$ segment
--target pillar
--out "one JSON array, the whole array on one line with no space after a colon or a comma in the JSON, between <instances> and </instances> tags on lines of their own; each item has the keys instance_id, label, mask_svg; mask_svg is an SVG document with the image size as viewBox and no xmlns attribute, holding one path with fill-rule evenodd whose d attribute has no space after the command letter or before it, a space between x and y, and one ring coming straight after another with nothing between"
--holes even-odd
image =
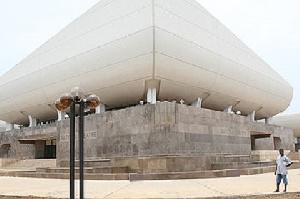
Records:
<instances>
[{"instance_id":1,"label":"pillar","mask_svg":"<svg viewBox=\"0 0 300 199\"><path fill-rule=\"evenodd\" d=\"M223 110L223 112L230 113L232 112L232 107L234 106L230 106L226 108Z\"/></svg>"},{"instance_id":2,"label":"pillar","mask_svg":"<svg viewBox=\"0 0 300 199\"><path fill-rule=\"evenodd\" d=\"M106 110L105 104L100 104L95 110L95 114L99 114L105 112Z\"/></svg>"},{"instance_id":3,"label":"pillar","mask_svg":"<svg viewBox=\"0 0 300 199\"><path fill-rule=\"evenodd\" d=\"M35 118L30 115L28 115L29 121L29 127L32 127L37 125L37 121L36 118Z\"/></svg>"},{"instance_id":4,"label":"pillar","mask_svg":"<svg viewBox=\"0 0 300 199\"><path fill-rule=\"evenodd\" d=\"M196 107L201 108L202 104L202 98L198 97L199 98L190 105Z\"/></svg>"},{"instance_id":5,"label":"pillar","mask_svg":"<svg viewBox=\"0 0 300 199\"><path fill-rule=\"evenodd\" d=\"M6 131L9 131L14 130L14 124L6 122Z\"/></svg>"},{"instance_id":6,"label":"pillar","mask_svg":"<svg viewBox=\"0 0 300 199\"><path fill-rule=\"evenodd\" d=\"M58 121L60 121L64 119L65 119L66 112L59 111L57 110L58 117Z\"/></svg>"},{"instance_id":7,"label":"pillar","mask_svg":"<svg viewBox=\"0 0 300 199\"><path fill-rule=\"evenodd\" d=\"M249 115L248 113L248 117L250 118L250 121L255 121L255 111L251 112Z\"/></svg>"},{"instance_id":8,"label":"pillar","mask_svg":"<svg viewBox=\"0 0 300 199\"><path fill-rule=\"evenodd\" d=\"M147 103L154 104L156 104L156 88L148 88L147 97Z\"/></svg>"},{"instance_id":9,"label":"pillar","mask_svg":"<svg viewBox=\"0 0 300 199\"><path fill-rule=\"evenodd\" d=\"M146 80L145 85L145 93L147 97L146 100L147 98L147 103L152 104L156 104L157 99L157 95L159 92L160 84L160 80L152 79L150 80Z\"/></svg>"}]
</instances>

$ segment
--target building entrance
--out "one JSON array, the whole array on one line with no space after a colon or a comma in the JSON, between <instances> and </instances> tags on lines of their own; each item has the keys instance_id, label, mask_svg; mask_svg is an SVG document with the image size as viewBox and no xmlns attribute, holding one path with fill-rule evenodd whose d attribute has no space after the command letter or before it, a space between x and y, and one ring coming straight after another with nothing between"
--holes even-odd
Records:
<instances>
[{"instance_id":1,"label":"building entrance","mask_svg":"<svg viewBox=\"0 0 300 199\"><path fill-rule=\"evenodd\" d=\"M258 138L259 139L268 138L272 135L270 133L266 132L256 132L252 131L250 132L251 144L251 150L258 150L261 148L257 147ZM260 145L261 147L261 144Z\"/></svg>"},{"instance_id":2,"label":"building entrance","mask_svg":"<svg viewBox=\"0 0 300 199\"><path fill-rule=\"evenodd\" d=\"M56 140L46 140L45 143L45 152L44 157L47 159L55 159L56 157Z\"/></svg>"}]
</instances>

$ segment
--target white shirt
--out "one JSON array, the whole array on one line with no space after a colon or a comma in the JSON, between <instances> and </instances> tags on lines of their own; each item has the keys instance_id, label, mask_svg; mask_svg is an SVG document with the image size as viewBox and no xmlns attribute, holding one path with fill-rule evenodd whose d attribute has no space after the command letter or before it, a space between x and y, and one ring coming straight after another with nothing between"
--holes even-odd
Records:
<instances>
[{"instance_id":1,"label":"white shirt","mask_svg":"<svg viewBox=\"0 0 300 199\"><path fill-rule=\"evenodd\" d=\"M287 173L287 169L286 165L288 164L291 164L291 159L289 158L285 155L281 156L280 154L277 158L276 163L277 163L277 167L276 174L277 174L287 175L288 171Z\"/></svg>"}]
</instances>

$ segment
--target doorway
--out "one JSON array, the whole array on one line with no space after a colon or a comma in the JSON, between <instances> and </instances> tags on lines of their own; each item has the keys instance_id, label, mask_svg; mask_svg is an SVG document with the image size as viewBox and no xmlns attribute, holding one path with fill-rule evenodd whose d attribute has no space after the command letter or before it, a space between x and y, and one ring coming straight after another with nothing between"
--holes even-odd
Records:
<instances>
[{"instance_id":1,"label":"doorway","mask_svg":"<svg viewBox=\"0 0 300 199\"><path fill-rule=\"evenodd\" d=\"M257 145L256 141L259 139L270 138L271 134L267 132L260 132L252 131L250 132L251 146L251 150L263 150L261 149L265 150L266 148L259 143L257 147Z\"/></svg>"},{"instance_id":2,"label":"doorway","mask_svg":"<svg viewBox=\"0 0 300 199\"><path fill-rule=\"evenodd\" d=\"M56 157L56 140L46 140L45 143L45 151L44 158L49 159L55 159Z\"/></svg>"}]
</instances>

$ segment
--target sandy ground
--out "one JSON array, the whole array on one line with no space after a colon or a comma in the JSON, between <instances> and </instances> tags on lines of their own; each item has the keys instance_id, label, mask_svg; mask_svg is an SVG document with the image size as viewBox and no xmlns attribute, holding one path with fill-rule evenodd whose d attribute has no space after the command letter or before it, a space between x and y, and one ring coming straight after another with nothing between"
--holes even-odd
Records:
<instances>
[{"instance_id":1,"label":"sandy ground","mask_svg":"<svg viewBox=\"0 0 300 199\"><path fill-rule=\"evenodd\" d=\"M292 192L290 193L277 193L265 195L247 196L236 196L218 197L213 197L207 198L206 199L283 199L295 199L300 198L300 192ZM47 197L43 197L27 196L26 197L20 196L6 196L0 195L0 199L57 199L59 199L58 198ZM205 199L204 197L200 199ZM59 198L60 199L62 199L63 198ZM192 199L197 199L195 198L194 198Z\"/></svg>"},{"instance_id":2,"label":"sandy ground","mask_svg":"<svg viewBox=\"0 0 300 199\"><path fill-rule=\"evenodd\" d=\"M168 199L201 199L205 198L216 199L239 199L237 198L246 199L293 199L300 198L300 191L299 187L300 181L300 169L293 169L289 171L289 180L288 193L274 193L275 187L275 178L274 173L269 173L254 175L235 177L200 179L174 180L164 180L134 181L133 182L124 180L116 181L107 181L85 180L85 199L95 199L99 198L106 199ZM0 176L0 199L7 199L26 198L30 199L57 198L69 198L69 180L59 179L27 178ZM76 190L78 190L78 181L76 181ZM283 191L283 184L281 184L280 191ZM75 193L78 197L78 192Z\"/></svg>"}]
</instances>

